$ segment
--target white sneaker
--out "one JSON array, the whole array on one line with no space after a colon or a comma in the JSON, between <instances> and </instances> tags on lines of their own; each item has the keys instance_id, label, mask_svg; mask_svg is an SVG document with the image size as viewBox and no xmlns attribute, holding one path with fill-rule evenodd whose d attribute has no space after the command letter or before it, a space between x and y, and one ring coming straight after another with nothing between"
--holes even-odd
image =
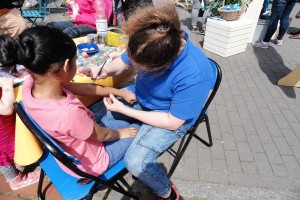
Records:
<instances>
[{"instance_id":1,"label":"white sneaker","mask_svg":"<svg viewBox=\"0 0 300 200\"><path fill-rule=\"evenodd\" d=\"M280 40L276 39L275 42L276 45L281 46L282 46L282 40Z\"/></svg>"},{"instance_id":2,"label":"white sneaker","mask_svg":"<svg viewBox=\"0 0 300 200\"><path fill-rule=\"evenodd\" d=\"M256 41L258 42L252 43L252 46L259 48L265 49L269 48L269 43L268 42L260 41Z\"/></svg>"}]
</instances>

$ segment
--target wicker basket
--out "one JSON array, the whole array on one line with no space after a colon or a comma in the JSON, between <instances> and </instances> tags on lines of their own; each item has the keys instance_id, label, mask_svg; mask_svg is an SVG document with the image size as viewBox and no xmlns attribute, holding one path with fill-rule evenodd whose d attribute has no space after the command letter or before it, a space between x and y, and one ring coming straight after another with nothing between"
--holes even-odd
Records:
<instances>
[{"instance_id":1,"label":"wicker basket","mask_svg":"<svg viewBox=\"0 0 300 200\"><path fill-rule=\"evenodd\" d=\"M240 9L236 10L222 10L223 7L225 7L225 0L223 0L223 6L218 9L219 15L220 13L221 18L227 21L233 21L238 19L245 11L245 5L243 4Z\"/></svg>"}]
</instances>

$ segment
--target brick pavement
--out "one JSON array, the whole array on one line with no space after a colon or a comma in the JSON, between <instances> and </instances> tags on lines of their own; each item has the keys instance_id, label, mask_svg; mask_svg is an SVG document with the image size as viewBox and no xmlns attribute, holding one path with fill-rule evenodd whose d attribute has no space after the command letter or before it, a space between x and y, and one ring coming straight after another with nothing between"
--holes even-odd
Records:
<instances>
[{"instance_id":1,"label":"brick pavement","mask_svg":"<svg viewBox=\"0 0 300 200\"><path fill-rule=\"evenodd\" d=\"M281 47L271 44L270 49L257 49L248 44L246 52L224 58L204 50L207 56L218 62L223 71L223 79L219 90L209 109L209 113L214 145L209 149L197 141L192 142L175 172L172 179L176 184L184 197L198 199L300 199L300 88L277 86L277 81L296 67L300 62L300 40L291 40L286 33ZM190 13L178 7L182 24L182 28L188 32L193 43L202 48L204 36L194 34L189 32ZM46 18L45 22L57 20L68 19L57 9L51 9L52 14ZM288 30L293 31L300 28L300 19L293 19ZM1 178L0 199L8 199L9 191L2 191L3 182ZM170 158L164 154L159 160L169 167ZM35 195L19 198L12 194L11 199L35 199ZM292 12L291 17L300 9L300 3L298 3ZM112 193L110 199L122 199L118 194ZM202 126L196 131L200 134L206 130ZM96 200L102 195L96 195ZM157 0L154 3L162 2Z\"/></svg>"}]
</instances>

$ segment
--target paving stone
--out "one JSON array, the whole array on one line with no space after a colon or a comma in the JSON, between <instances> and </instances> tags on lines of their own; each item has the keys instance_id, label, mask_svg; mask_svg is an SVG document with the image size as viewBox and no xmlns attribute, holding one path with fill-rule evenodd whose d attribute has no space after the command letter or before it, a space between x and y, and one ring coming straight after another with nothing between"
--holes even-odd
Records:
<instances>
[{"instance_id":1,"label":"paving stone","mask_svg":"<svg viewBox=\"0 0 300 200\"><path fill-rule=\"evenodd\" d=\"M234 173L238 172L242 172L242 168L240 162L239 156L237 151L233 151L225 150L225 155L227 163L227 165L229 172L234 172Z\"/></svg>"},{"instance_id":2,"label":"paving stone","mask_svg":"<svg viewBox=\"0 0 300 200\"><path fill-rule=\"evenodd\" d=\"M293 155L293 153L289 145L286 141L284 137L273 137L273 140L280 154L285 155Z\"/></svg>"},{"instance_id":3,"label":"paving stone","mask_svg":"<svg viewBox=\"0 0 300 200\"><path fill-rule=\"evenodd\" d=\"M266 154L262 153L253 153L254 158L258 172L261 176L272 176L273 174L272 168L271 168L268 157L267 158Z\"/></svg>"},{"instance_id":4,"label":"paving stone","mask_svg":"<svg viewBox=\"0 0 300 200\"><path fill-rule=\"evenodd\" d=\"M264 150L265 148L266 155L267 155L269 160L271 164L283 164L282 158L281 157L275 145L271 144L263 144Z\"/></svg>"},{"instance_id":5,"label":"paving stone","mask_svg":"<svg viewBox=\"0 0 300 200\"><path fill-rule=\"evenodd\" d=\"M271 165L272 168L275 176L284 177L285 177L289 174L288 173L286 169L285 166L281 165Z\"/></svg>"},{"instance_id":6,"label":"paving stone","mask_svg":"<svg viewBox=\"0 0 300 200\"><path fill-rule=\"evenodd\" d=\"M256 170L256 166L254 162L241 162L242 168L244 173L247 174L257 175L258 173L257 168Z\"/></svg>"},{"instance_id":7,"label":"paving stone","mask_svg":"<svg viewBox=\"0 0 300 200\"><path fill-rule=\"evenodd\" d=\"M237 142L236 145L237 143L238 154L239 152L239 157L241 161L249 162L253 162L254 161L250 146L247 142Z\"/></svg>"}]
</instances>

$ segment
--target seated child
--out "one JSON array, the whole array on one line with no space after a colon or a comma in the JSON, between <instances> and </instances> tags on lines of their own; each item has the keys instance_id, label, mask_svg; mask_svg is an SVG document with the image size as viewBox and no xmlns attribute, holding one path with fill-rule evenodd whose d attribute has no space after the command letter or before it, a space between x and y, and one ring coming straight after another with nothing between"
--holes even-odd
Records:
<instances>
[{"instance_id":1,"label":"seated child","mask_svg":"<svg viewBox=\"0 0 300 200\"><path fill-rule=\"evenodd\" d=\"M115 130L105 127L100 126L101 116L93 113L83 105L75 95L95 95L106 96L111 93L124 98L127 102L132 103L136 100L133 92L107 87L103 87L94 85L75 83L71 82L77 70L76 63L76 46L73 40L67 35L58 29L46 26L37 26L25 30L19 37L17 42L11 38L6 37L0 41L5 41L6 46L0 44L8 52L15 52L19 56L7 55L6 61L12 60L16 63L23 64L31 75L23 83L23 89L22 94L23 102L26 112L51 136L57 140L62 147L70 154L74 155L81 161L82 165L78 166L81 170L98 176L122 159L128 147L137 133L137 128L126 128L130 123L120 123L119 129ZM97 111L97 105L93 111Z\"/></svg>"},{"instance_id":2,"label":"seated child","mask_svg":"<svg viewBox=\"0 0 300 200\"><path fill-rule=\"evenodd\" d=\"M13 103L15 98L13 88L13 80L9 78L0 77L0 99L1 97L0 104L0 172L6 179L9 185L12 190L16 190L35 183L38 182L39 178L40 170L28 173L27 174L22 172L16 168L13 158L14 158L15 124L15 113L13 113Z\"/></svg>"},{"instance_id":3,"label":"seated child","mask_svg":"<svg viewBox=\"0 0 300 200\"><path fill-rule=\"evenodd\" d=\"M51 22L47 24L48 26L55 27L61 30L72 38L81 37L79 36L84 36L91 33L96 33L96 12L94 8L94 4L95 0L70 0L72 1L67 1L68 5L68 12L70 17L70 21L65 21ZM106 13L107 19L108 21L110 17L112 12L112 1L110 0L104 0L106 8Z\"/></svg>"}]
</instances>

